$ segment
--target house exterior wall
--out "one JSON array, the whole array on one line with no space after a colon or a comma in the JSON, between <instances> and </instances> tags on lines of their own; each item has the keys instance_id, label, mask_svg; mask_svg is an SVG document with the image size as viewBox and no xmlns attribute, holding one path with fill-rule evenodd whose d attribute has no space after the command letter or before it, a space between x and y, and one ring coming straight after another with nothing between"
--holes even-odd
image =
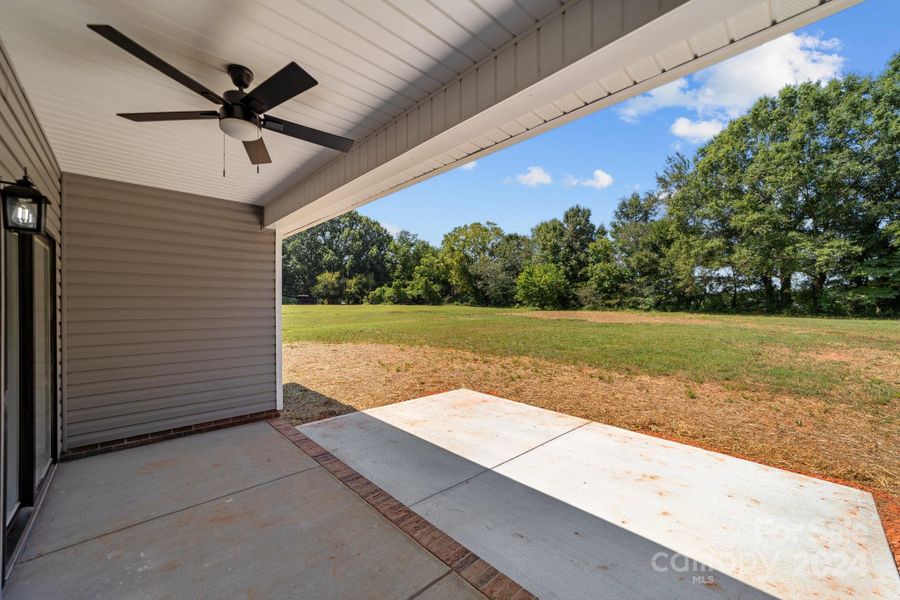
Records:
<instances>
[{"instance_id":1,"label":"house exterior wall","mask_svg":"<svg viewBox=\"0 0 900 600\"><path fill-rule=\"evenodd\" d=\"M57 320L57 374L61 373L60 315L59 311L61 290L59 273L61 267L59 246L61 225L61 204L60 169L42 129L38 122L5 50L0 43L0 180L14 180L22 176L22 168L26 167L37 188L53 202L47 213L47 223L57 258ZM4 247L0 236L0 333L6 329L4 300L6 281ZM6 383L4 379L5 351L2 335L0 335L0 394L3 404L0 414L0 436L2 438ZM3 495L6 485L0 485L0 506L5 506ZM0 444L0 465L4 465L3 444ZM61 395L60 379L57 375L57 399Z\"/></svg>"},{"instance_id":2,"label":"house exterior wall","mask_svg":"<svg viewBox=\"0 0 900 600\"><path fill-rule=\"evenodd\" d=\"M63 225L64 341L63 450L275 409L277 398L277 349L276 312L281 306L274 289L277 275L275 232L261 228L261 209L251 205L65 173L63 179L65 210Z\"/></svg>"}]
</instances>

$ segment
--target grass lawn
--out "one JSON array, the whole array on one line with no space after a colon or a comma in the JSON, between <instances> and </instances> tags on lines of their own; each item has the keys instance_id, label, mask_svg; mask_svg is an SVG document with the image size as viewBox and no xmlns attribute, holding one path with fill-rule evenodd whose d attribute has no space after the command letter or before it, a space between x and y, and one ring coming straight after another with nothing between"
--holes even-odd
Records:
<instances>
[{"instance_id":1,"label":"grass lawn","mask_svg":"<svg viewBox=\"0 0 900 600\"><path fill-rule=\"evenodd\" d=\"M447 389L467 387L575 415L747 457L765 463L860 484L895 495L900 488L900 321L692 315L682 313L552 312L464 307L338 306L284 306L283 315L286 416L298 422L408 399Z\"/></svg>"}]
</instances>

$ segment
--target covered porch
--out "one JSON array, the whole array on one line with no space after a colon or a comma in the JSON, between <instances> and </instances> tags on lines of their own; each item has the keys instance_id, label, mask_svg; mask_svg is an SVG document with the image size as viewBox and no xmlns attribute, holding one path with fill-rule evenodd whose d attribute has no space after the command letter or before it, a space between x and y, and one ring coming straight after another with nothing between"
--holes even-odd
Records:
<instances>
[{"instance_id":1,"label":"covered porch","mask_svg":"<svg viewBox=\"0 0 900 600\"><path fill-rule=\"evenodd\" d=\"M519 529L496 538L493 489L476 496L482 504L415 513L450 489L474 489L513 456L472 456L467 421L450 428L444 447L414 428L401 435L413 457L405 483L390 471L400 458L382 450L397 428L362 428L354 442L368 444L361 453L338 434L344 425L376 423L377 415L330 421L297 431L271 421L283 407L281 356L281 241L286 237L390 193L713 64L854 4L857 0L530 0L279 2L122 2L8 0L0 20L0 180L14 181L26 172L45 210L36 229L5 227L2 248L2 503L4 510L0 598L218 596L395 599L577 597L589 585L638 598L664 590L673 597L767 597L781 592L737 571L690 585L671 569L660 575L641 561L662 543L646 532L665 522L646 518L640 531L622 532L623 523L605 525L564 493L499 477L525 504L509 507L522 523L553 517L547 525L565 529L578 522L599 537L578 552L610 554L589 573L573 563L540 562L547 552L567 556L572 539L549 536L537 554ZM493 400L482 416L496 443L533 457L548 442L546 422L569 423L564 416L523 414ZM838 581L834 590L871 585L890 596L897 572L889 573L875 532L867 528L865 582ZM290 96L246 90L252 68L258 83L302 67L309 77ZM406 406L421 419L441 423L445 415L421 403ZM703 564L719 568L715 556L731 547L701 544ZM864 514L866 499L827 487ZM663 461L678 449L662 446L645 451ZM140 111L175 111L154 119L144 119ZM716 477L729 470L706 457ZM614 561L625 541L631 549Z\"/></svg>"}]
</instances>

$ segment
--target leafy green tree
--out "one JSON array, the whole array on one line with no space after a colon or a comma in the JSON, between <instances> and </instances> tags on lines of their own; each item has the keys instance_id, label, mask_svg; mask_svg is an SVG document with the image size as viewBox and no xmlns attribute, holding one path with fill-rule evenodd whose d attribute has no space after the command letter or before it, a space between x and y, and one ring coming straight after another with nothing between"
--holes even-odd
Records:
<instances>
[{"instance_id":1,"label":"leafy green tree","mask_svg":"<svg viewBox=\"0 0 900 600\"><path fill-rule=\"evenodd\" d=\"M357 281L370 287L354 291L356 297L388 281L388 250L392 239L389 233L376 221L352 211L292 236L283 242L282 251L283 255L282 272L284 295L296 295L300 293L312 293L318 277L322 272L338 272L345 281L360 275L363 279Z\"/></svg>"},{"instance_id":2,"label":"leafy green tree","mask_svg":"<svg viewBox=\"0 0 900 600\"><path fill-rule=\"evenodd\" d=\"M326 271L318 275L312 291L314 296L327 304L339 303L342 299L345 291L344 285L344 281L340 273L336 271Z\"/></svg>"},{"instance_id":3,"label":"leafy green tree","mask_svg":"<svg viewBox=\"0 0 900 600\"><path fill-rule=\"evenodd\" d=\"M557 219L553 219L536 224L532 229L531 234L535 247L535 255L534 260L538 262L551 263L560 266L564 265L564 259L566 231L565 226L561 220Z\"/></svg>"},{"instance_id":4,"label":"leafy green tree","mask_svg":"<svg viewBox=\"0 0 900 600\"><path fill-rule=\"evenodd\" d=\"M509 306L515 303L517 279L525 264L530 256L531 242L528 237L517 234L506 234L491 247L488 254L483 255L472 265L471 269L479 294L479 298L483 303L494 306Z\"/></svg>"},{"instance_id":5,"label":"leafy green tree","mask_svg":"<svg viewBox=\"0 0 900 600\"><path fill-rule=\"evenodd\" d=\"M525 266L517 281L517 299L520 303L542 309L557 309L565 306L570 290L564 271L559 265L552 263L533 263Z\"/></svg>"},{"instance_id":6,"label":"leafy green tree","mask_svg":"<svg viewBox=\"0 0 900 600\"><path fill-rule=\"evenodd\" d=\"M570 285L576 285L586 279L586 270L589 260L588 247L594 242L597 232L597 228L591 221L591 210L577 205L566 210L563 216L563 233L560 260Z\"/></svg>"},{"instance_id":7,"label":"leafy green tree","mask_svg":"<svg viewBox=\"0 0 900 600\"><path fill-rule=\"evenodd\" d=\"M452 298L461 302L480 304L485 304L488 300L479 287L475 265L482 260L490 260L494 248L504 237L503 230L491 221L485 224L477 223L456 227L443 237L441 255L447 269Z\"/></svg>"},{"instance_id":8,"label":"leafy green tree","mask_svg":"<svg viewBox=\"0 0 900 600\"><path fill-rule=\"evenodd\" d=\"M413 277L407 287L407 296L411 302L422 304L439 304L449 295L450 289L448 269L440 254L435 253L425 254L414 270Z\"/></svg>"},{"instance_id":9,"label":"leafy green tree","mask_svg":"<svg viewBox=\"0 0 900 600\"><path fill-rule=\"evenodd\" d=\"M418 238L415 234L403 230L392 239L389 245L387 258L388 262L388 271L392 280L399 280L408 281L412 279L416 266L420 264L425 256L436 253L436 249L427 242Z\"/></svg>"},{"instance_id":10,"label":"leafy green tree","mask_svg":"<svg viewBox=\"0 0 900 600\"><path fill-rule=\"evenodd\" d=\"M588 252L587 280L579 289L579 300L583 306L591 308L612 308L621 305L622 286L629 280L629 273L617 256L615 244L608 237L604 236L597 239L589 245Z\"/></svg>"}]
</instances>

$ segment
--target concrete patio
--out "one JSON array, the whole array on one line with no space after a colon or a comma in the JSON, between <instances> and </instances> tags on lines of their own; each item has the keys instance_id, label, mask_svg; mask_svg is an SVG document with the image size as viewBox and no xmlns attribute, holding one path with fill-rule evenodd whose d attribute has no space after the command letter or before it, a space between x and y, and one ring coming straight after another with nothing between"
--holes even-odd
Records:
<instances>
[{"instance_id":1,"label":"concrete patio","mask_svg":"<svg viewBox=\"0 0 900 600\"><path fill-rule=\"evenodd\" d=\"M465 390L458 390L303 425L299 430L542 599L640 599L765 598L828 599L900 597L900 581L872 497L862 491L723 455Z\"/></svg>"},{"instance_id":2,"label":"concrete patio","mask_svg":"<svg viewBox=\"0 0 900 600\"><path fill-rule=\"evenodd\" d=\"M525 589L544 599L608 599L900 598L900 582L871 496L854 489L467 390L458 390L294 427L281 422L254 423L62 463L5 593L13 600L42 599L230 597L354 600L473 600L489 598L533 598ZM460 561L446 559L463 551L473 558ZM525 586L509 594L507 583Z\"/></svg>"},{"instance_id":3,"label":"concrete patio","mask_svg":"<svg viewBox=\"0 0 900 600\"><path fill-rule=\"evenodd\" d=\"M5 592L10 599L240 598L477 600L485 597L266 423L255 423L60 464L44 507Z\"/></svg>"}]
</instances>

